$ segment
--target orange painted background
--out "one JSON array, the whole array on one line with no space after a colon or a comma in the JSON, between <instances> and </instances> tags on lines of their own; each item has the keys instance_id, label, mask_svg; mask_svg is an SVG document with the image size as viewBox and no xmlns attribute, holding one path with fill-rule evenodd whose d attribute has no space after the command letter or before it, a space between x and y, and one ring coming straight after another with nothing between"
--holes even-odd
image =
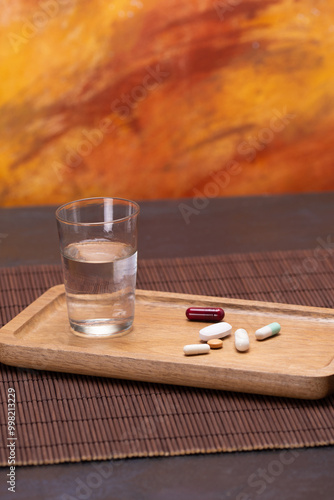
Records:
<instances>
[{"instance_id":1,"label":"orange painted background","mask_svg":"<svg viewBox=\"0 0 334 500\"><path fill-rule=\"evenodd\" d=\"M334 124L334 3L326 0L137 0L0 0L1 43L0 48L0 204L4 206L57 203L90 196L116 196L140 199L210 196L334 190L334 142L332 136Z\"/></svg>"}]
</instances>

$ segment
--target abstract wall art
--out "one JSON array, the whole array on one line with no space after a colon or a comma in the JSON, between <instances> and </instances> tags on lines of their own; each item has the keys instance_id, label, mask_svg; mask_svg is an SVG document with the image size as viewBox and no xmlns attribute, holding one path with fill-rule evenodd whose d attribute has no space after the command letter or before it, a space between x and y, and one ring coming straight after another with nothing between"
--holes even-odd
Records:
<instances>
[{"instance_id":1,"label":"abstract wall art","mask_svg":"<svg viewBox=\"0 0 334 500\"><path fill-rule=\"evenodd\" d=\"M164 198L216 196L334 190L334 180L332 131L334 127L334 3L322 0L22 0L0 0L1 41L0 46L0 206L52 204L92 196L119 196L138 200Z\"/></svg>"}]
</instances>

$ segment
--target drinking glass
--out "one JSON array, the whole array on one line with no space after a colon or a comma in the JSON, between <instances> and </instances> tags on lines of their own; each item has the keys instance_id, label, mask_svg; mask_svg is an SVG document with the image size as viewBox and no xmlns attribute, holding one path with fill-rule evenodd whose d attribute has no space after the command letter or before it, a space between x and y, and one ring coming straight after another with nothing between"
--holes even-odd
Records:
<instances>
[{"instance_id":1,"label":"drinking glass","mask_svg":"<svg viewBox=\"0 0 334 500\"><path fill-rule=\"evenodd\" d=\"M118 336L127 332L131 327L134 319L136 274L137 270L137 217L139 213L138 203L126 199L100 197L73 201L59 207L56 213L68 313L70 326L77 335L94 337Z\"/></svg>"}]
</instances>

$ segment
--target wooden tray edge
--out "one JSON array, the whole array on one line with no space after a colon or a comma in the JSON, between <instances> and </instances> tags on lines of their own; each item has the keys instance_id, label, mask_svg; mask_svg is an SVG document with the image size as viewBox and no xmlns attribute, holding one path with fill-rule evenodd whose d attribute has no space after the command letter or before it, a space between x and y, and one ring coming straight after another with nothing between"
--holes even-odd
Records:
<instances>
[{"instance_id":1,"label":"wooden tray edge","mask_svg":"<svg viewBox=\"0 0 334 500\"><path fill-rule=\"evenodd\" d=\"M51 349L44 349L42 357L37 355L31 348L31 355L27 358L27 348L19 346L15 351L15 357L8 344L1 349L1 362L8 365L26 369L41 370L104 377L153 383L168 384L214 390L221 390L279 397L286 397L300 399L321 399L330 395L334 392L334 374L326 375L318 373L311 373L307 375L296 375L277 373L267 373L265 383L261 384L263 373L255 370L234 369L234 373L238 371L238 377L232 376L228 367L218 367L215 372L215 376L208 375L206 366L189 366L187 371L191 371L192 381L188 382L183 379L184 371L184 364L179 361L159 361L159 375L154 368L154 361L139 360L135 358L127 357L120 358L109 354L104 356L87 352L83 357L81 352L72 352L71 362L68 361L66 354L60 351ZM126 358L126 370L122 367ZM256 383L257 389L253 390ZM154 371L154 378L151 376Z\"/></svg>"},{"instance_id":2,"label":"wooden tray edge","mask_svg":"<svg viewBox=\"0 0 334 500\"><path fill-rule=\"evenodd\" d=\"M58 372L75 373L87 375L102 376L155 383L173 384L212 389L217 389L217 381L213 387L211 381L202 382L204 373L198 379L196 383L186 384L181 382L183 364L179 362L158 362L167 367L163 380L156 376L153 381L149 375L145 375L146 368L137 373L138 365L138 359L132 358L126 358L134 363L133 373L120 375L112 370L107 373L101 371L88 369L80 360L78 367L68 366L63 370L59 369L59 364L62 353L51 349L45 349L43 353L47 354L40 362L38 368ZM0 362L17 367L21 357L21 368L36 369L36 360L33 355L30 363L25 360L27 348L16 345L13 333L27 324L27 311L32 316L38 314L65 293L65 286L61 284L50 288L28 306L9 322L0 329ZM277 385L277 378L280 377L278 386L282 385L282 390L255 391L259 394L289 397L295 397L301 399L319 399L329 395L334 392L334 359L326 366L316 370L310 370L304 375L294 375L271 373L270 376ZM208 304L217 301L221 305L225 304L232 307L247 307L251 305L255 308L272 310L272 306L277 306L282 312L282 304L248 300L185 294L179 293L172 293L172 297L175 302L195 301ZM171 301L171 292L154 291L137 289L136 294L140 297L161 301ZM323 308L284 304L285 310L289 312L293 311L317 313L334 314L334 309ZM219 369L225 379L220 385L219 389L240 392L254 393L254 390L247 390L247 385L236 388L234 379L231 385L228 381L228 367ZM304 396L296 394L293 388L287 386L292 380L299 381L298 391L300 394L300 384L308 389ZM245 372L245 377L263 377L263 373L248 368L247 371L240 370L241 374ZM180 374L175 376L170 376L170 367L180 364ZM105 357L110 362L115 362L115 357L109 355ZM15 346L15 360L9 349ZM100 358L100 356L94 353L89 353L85 355ZM200 373L206 368L196 366L196 370ZM71 354L82 357L82 353L75 351ZM282 379L286 379L284 383L280 384ZM26 351L21 353L20 349ZM178 382L173 381L177 378Z\"/></svg>"}]
</instances>

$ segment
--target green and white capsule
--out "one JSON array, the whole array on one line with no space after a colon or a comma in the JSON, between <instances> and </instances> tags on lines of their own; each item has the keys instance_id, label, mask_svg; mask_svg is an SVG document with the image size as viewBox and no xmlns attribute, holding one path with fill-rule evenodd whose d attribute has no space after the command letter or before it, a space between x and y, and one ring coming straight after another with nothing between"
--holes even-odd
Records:
<instances>
[{"instance_id":1,"label":"green and white capsule","mask_svg":"<svg viewBox=\"0 0 334 500\"><path fill-rule=\"evenodd\" d=\"M279 333L281 329L281 327L279 323L275 322L258 329L255 333L256 339L259 340L263 340L267 338L275 335Z\"/></svg>"}]
</instances>

